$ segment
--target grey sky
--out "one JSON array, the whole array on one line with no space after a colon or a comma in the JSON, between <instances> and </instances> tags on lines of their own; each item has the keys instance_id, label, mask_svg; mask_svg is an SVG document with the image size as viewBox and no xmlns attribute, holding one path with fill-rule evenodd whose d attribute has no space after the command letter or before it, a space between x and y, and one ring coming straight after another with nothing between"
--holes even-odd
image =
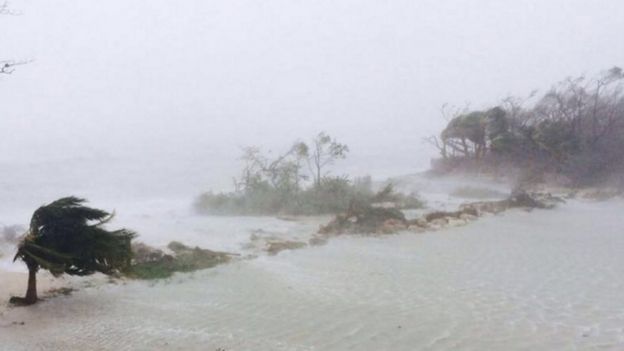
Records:
<instances>
[{"instance_id":1,"label":"grey sky","mask_svg":"<svg viewBox=\"0 0 624 351\"><path fill-rule=\"evenodd\" d=\"M78 157L188 157L198 161L236 155L238 146L257 144L272 147L285 146L298 137L306 137L324 129L352 146L352 167L372 166L379 175L384 168L400 172L421 166L430 150L423 151L422 137L442 126L438 109L444 102L460 105L470 101L475 108L492 103L509 94L526 94L535 88L544 89L564 76L595 72L624 63L624 0L505 1L501 0L445 1L304 1L300 0L246 1L165 1L93 0L57 1L13 0L10 5L23 15L0 17L0 51L2 58L31 58L36 61L1 79L2 115L0 122L0 160Z\"/></svg>"}]
</instances>

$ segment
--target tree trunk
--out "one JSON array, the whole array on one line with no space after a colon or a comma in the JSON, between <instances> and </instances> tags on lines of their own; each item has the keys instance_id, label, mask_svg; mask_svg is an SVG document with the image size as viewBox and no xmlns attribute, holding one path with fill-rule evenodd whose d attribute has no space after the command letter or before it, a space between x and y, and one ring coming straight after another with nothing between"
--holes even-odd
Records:
<instances>
[{"instance_id":1,"label":"tree trunk","mask_svg":"<svg viewBox=\"0 0 624 351\"><path fill-rule=\"evenodd\" d=\"M321 179L320 166L317 170L317 174L316 179L317 177L317 182L316 186L318 190L319 189L321 188Z\"/></svg>"},{"instance_id":2,"label":"tree trunk","mask_svg":"<svg viewBox=\"0 0 624 351\"><path fill-rule=\"evenodd\" d=\"M28 285L26 295L24 300L25 304L32 304L36 303L38 299L37 294L36 277L37 271L37 267L36 267L29 265L29 272Z\"/></svg>"}]
</instances>

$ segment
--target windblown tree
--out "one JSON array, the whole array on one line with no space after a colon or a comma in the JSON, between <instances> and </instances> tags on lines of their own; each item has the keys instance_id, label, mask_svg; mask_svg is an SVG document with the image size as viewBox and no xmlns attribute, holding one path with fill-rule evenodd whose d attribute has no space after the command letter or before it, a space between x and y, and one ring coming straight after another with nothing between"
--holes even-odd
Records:
<instances>
[{"instance_id":1,"label":"windblown tree","mask_svg":"<svg viewBox=\"0 0 624 351\"><path fill-rule=\"evenodd\" d=\"M109 231L103 227L115 215L102 210L88 207L83 205L86 200L74 197L65 197L37 209L32 216L29 229L25 236L19 244L14 260L21 259L29 269L28 287L25 298L11 297L11 303L27 305L37 303L36 273L41 269L49 270L55 277L64 274L83 276L99 272L109 275L123 271L130 266L132 256L131 241L135 236L134 232L124 229Z\"/></svg>"},{"instance_id":2,"label":"windblown tree","mask_svg":"<svg viewBox=\"0 0 624 351\"><path fill-rule=\"evenodd\" d=\"M555 176L565 182L575 185L598 183L602 181L614 181L624 184L624 155L621 151L624 147L624 71L618 67L613 67L594 78L580 77L567 79L555 85L540 97L532 93L530 97L534 102L528 106L523 106L522 99L508 98L499 106L486 110L460 114L450 121L439 137L435 136L428 139L441 153L440 169L452 170L456 165L474 167L478 170L483 166L496 170L508 170L515 167L537 179L544 175Z\"/></svg>"},{"instance_id":3,"label":"windblown tree","mask_svg":"<svg viewBox=\"0 0 624 351\"><path fill-rule=\"evenodd\" d=\"M477 159L483 158L488 150L488 146L499 144L508 134L508 123L505 110L498 106L485 111L475 111L457 116L451 120L441 134L442 147L440 147L443 157L447 157L449 149L453 155L459 154L465 157L473 157ZM434 141L439 145L436 138Z\"/></svg>"},{"instance_id":4,"label":"windblown tree","mask_svg":"<svg viewBox=\"0 0 624 351\"><path fill-rule=\"evenodd\" d=\"M243 168L241 176L234 179L235 191L216 193L210 191L199 195L194 204L195 208L199 213L213 215L316 215L341 213L348 210L352 203L369 204L375 200L371 178L351 178L346 175L331 175L330 166L339 159L344 159L349 149L325 133L320 133L308 143L297 141L285 152L279 153L264 152L258 147L248 147L243 149ZM397 193L393 200L400 208L418 208L423 204L414 194L399 196ZM305 163L309 169L309 174L303 170Z\"/></svg>"},{"instance_id":5,"label":"windblown tree","mask_svg":"<svg viewBox=\"0 0 624 351\"><path fill-rule=\"evenodd\" d=\"M314 185L317 189L320 188L323 178L326 174L326 168L334 163L337 159L344 159L349 151L348 146L339 142L324 132L321 132L315 137L309 145L302 142L296 146L298 154L307 161L308 167L314 181Z\"/></svg>"}]
</instances>

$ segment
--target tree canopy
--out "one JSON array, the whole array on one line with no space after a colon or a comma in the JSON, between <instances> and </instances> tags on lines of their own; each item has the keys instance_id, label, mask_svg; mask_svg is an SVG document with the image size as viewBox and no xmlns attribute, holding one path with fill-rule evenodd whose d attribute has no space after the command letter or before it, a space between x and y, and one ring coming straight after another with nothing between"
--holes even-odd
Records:
<instances>
[{"instance_id":1,"label":"tree canopy","mask_svg":"<svg viewBox=\"0 0 624 351\"><path fill-rule=\"evenodd\" d=\"M83 276L99 272L106 274L112 274L128 268L131 262L131 240L135 237L135 233L126 229L122 229L110 231L104 228L104 224L110 221L115 215L102 210L83 206L86 200L75 197L65 197L40 207L33 213L28 232L19 244L14 260L20 259L25 262L28 267L30 275L28 292L24 302L29 303L36 303L36 285L34 276L40 268L48 270L55 276L66 274Z\"/></svg>"},{"instance_id":2,"label":"tree canopy","mask_svg":"<svg viewBox=\"0 0 624 351\"><path fill-rule=\"evenodd\" d=\"M489 170L507 172L515 168L530 178L540 179L545 175L558 178L571 185L590 185L602 182L624 182L624 157L621 151L624 147L624 74L622 68L614 67L593 78L584 77L568 78L554 86L540 97L533 92L527 100L519 98L507 98L498 106L488 109L458 114L450 120L440 135L429 138L430 142L439 149L442 158L437 164L439 169L445 170L474 168L480 172ZM533 101L527 107L523 101Z\"/></svg>"}]
</instances>

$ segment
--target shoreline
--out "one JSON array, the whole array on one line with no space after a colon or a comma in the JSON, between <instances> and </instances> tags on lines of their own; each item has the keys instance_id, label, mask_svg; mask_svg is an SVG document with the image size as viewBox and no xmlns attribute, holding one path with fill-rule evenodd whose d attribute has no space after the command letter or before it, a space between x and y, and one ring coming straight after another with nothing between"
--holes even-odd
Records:
<instances>
[{"instance_id":1,"label":"shoreline","mask_svg":"<svg viewBox=\"0 0 624 351\"><path fill-rule=\"evenodd\" d=\"M284 350L320 348L325 350L356 349L386 349L407 350L426 347L433 342L442 350L453 350L459 341L474 349L559 349L563 340L586 350L597 344L622 346L621 333L606 326L586 329L595 320L624 321L617 313L624 303L618 287L622 286L620 256L613 254L624 247L624 241L610 226L624 207L620 199L596 203L574 199L552 211L509 211L499 216L487 216L471 225L417 235L390 235L383 238L344 235L325 246L242 261L156 283L131 281L126 284L103 284L79 291L69 298L54 298L32 308L14 308L0 317L0 324L7 331L0 334L0 342L13 350L46 349L81 349L87 345L103 350L132 349L225 349ZM17 282L18 292L24 287L24 280ZM356 330L355 337L347 337L351 330ZM376 335L374 340L365 335Z\"/></svg>"},{"instance_id":2,"label":"shoreline","mask_svg":"<svg viewBox=\"0 0 624 351\"><path fill-rule=\"evenodd\" d=\"M466 206L498 203L502 200L480 201L467 201L471 198L455 197L455 201L447 203L451 206L449 211L435 207L428 207L418 210L421 214L418 218L409 219L407 224L404 228L391 222L391 230L368 234L346 233L351 236L385 236L391 234L411 233L416 234L434 232L445 229L467 225L476 221L481 217L506 211L515 208L510 207L494 211L485 210L476 215L467 215L461 211ZM296 238L274 236L270 231L264 232L262 227L252 232L248 241L241 244L246 249L253 248L255 252L245 254L246 258L255 258L261 255L276 255L283 251L289 251L323 245L330 239L344 234L337 234L314 232L301 235ZM566 199L577 199L584 202L601 202L617 197L622 197L622 191L608 187L596 187L574 188L556 186L545 184L535 184L531 189L539 192L538 195L551 194ZM65 275L55 279L49 272L41 271L38 275L38 286L41 299L52 298L58 295L58 289L78 290L83 284L88 286L103 279L97 279L93 276L89 277L73 277ZM28 274L25 272L0 270L0 299L0 316L10 307L8 301L11 296L21 296L25 293ZM446 180L455 180L474 181L485 184L491 184L492 179L457 175L433 176L424 172L392 178L399 183L413 177L419 177L430 178L434 181ZM327 216L288 216L277 215L261 217L301 224L315 223L320 224L319 230L330 223L333 217ZM498 179L495 185L510 184ZM422 220L431 215L437 215L433 220ZM227 216L234 220L247 216ZM319 218L326 218L329 222L319 223ZM264 233L268 236L259 236L260 233Z\"/></svg>"}]
</instances>

